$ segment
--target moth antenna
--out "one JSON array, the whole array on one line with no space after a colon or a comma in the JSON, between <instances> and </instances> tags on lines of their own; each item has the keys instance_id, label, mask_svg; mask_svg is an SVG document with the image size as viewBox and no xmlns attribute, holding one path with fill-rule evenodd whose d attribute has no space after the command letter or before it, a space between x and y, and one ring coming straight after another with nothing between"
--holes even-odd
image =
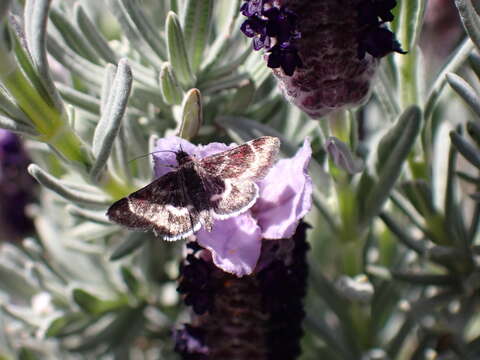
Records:
<instances>
[{"instance_id":1,"label":"moth antenna","mask_svg":"<svg viewBox=\"0 0 480 360\"><path fill-rule=\"evenodd\" d=\"M155 151L142 155L129 160L128 163L130 163L141 158L146 157L150 155L152 155L156 153L166 152L170 152L175 154L178 152L171 150L157 150L159 151Z\"/></svg>"}]
</instances>

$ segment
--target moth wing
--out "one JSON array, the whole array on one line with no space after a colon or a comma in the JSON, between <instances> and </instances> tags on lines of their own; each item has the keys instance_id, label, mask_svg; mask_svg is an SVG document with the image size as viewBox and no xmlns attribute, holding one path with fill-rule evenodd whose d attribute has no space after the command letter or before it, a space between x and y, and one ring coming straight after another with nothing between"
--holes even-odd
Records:
<instances>
[{"instance_id":1,"label":"moth wing","mask_svg":"<svg viewBox=\"0 0 480 360\"><path fill-rule=\"evenodd\" d=\"M280 142L277 137L263 136L229 150L198 160L200 166L208 173L212 175L217 176L223 179L256 180L262 179L267 173L275 161L279 150Z\"/></svg>"},{"instance_id":2,"label":"moth wing","mask_svg":"<svg viewBox=\"0 0 480 360\"><path fill-rule=\"evenodd\" d=\"M210 200L212 210L212 214L215 219L225 219L236 216L248 210L255 202L259 195L259 191L257 186L254 182L249 180L225 179L224 182L224 189L221 194L213 195Z\"/></svg>"},{"instance_id":3,"label":"moth wing","mask_svg":"<svg viewBox=\"0 0 480 360\"><path fill-rule=\"evenodd\" d=\"M153 230L156 235L166 240L172 241L186 238L200 229L201 225L199 216L184 189L181 180L177 171L173 171L159 178L137 191L111 205L107 212L109 219L117 223L133 229Z\"/></svg>"}]
</instances>

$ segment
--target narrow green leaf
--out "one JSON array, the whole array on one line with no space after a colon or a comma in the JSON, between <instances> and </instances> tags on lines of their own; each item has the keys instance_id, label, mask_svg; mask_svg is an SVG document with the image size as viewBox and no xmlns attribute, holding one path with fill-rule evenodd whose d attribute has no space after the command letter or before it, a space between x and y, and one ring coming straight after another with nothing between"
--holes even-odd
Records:
<instances>
[{"instance_id":1,"label":"narrow green leaf","mask_svg":"<svg viewBox=\"0 0 480 360\"><path fill-rule=\"evenodd\" d=\"M457 48L455 51L445 63L442 69L437 74L428 94L424 109L425 117L429 128L431 125L431 116L434 110L437 101L446 83L446 74L455 72L468 58L469 55L474 48L474 45L470 39L465 39ZM431 137L432 133L427 135ZM429 130L426 126L426 131Z\"/></svg>"},{"instance_id":2,"label":"narrow green leaf","mask_svg":"<svg viewBox=\"0 0 480 360\"><path fill-rule=\"evenodd\" d=\"M201 1L195 0L186 0L183 24L185 42L193 72L196 73L199 68L203 58L203 54L207 45L208 40L212 23L213 4L213 0L205 0Z\"/></svg>"},{"instance_id":3,"label":"narrow green leaf","mask_svg":"<svg viewBox=\"0 0 480 360\"><path fill-rule=\"evenodd\" d=\"M34 352L29 349L25 347L22 347L19 352L18 359L19 360L39 360L40 358L36 356Z\"/></svg>"},{"instance_id":4,"label":"narrow green leaf","mask_svg":"<svg viewBox=\"0 0 480 360\"><path fill-rule=\"evenodd\" d=\"M474 89L462 78L456 74L448 73L446 76L447 80L450 85L462 98L477 115L480 116L480 100Z\"/></svg>"},{"instance_id":5,"label":"narrow green leaf","mask_svg":"<svg viewBox=\"0 0 480 360\"><path fill-rule=\"evenodd\" d=\"M471 164L480 169L480 149L474 147L459 134L456 132L450 132L450 136L452 143L455 147Z\"/></svg>"},{"instance_id":6,"label":"narrow green leaf","mask_svg":"<svg viewBox=\"0 0 480 360\"><path fill-rule=\"evenodd\" d=\"M385 212L380 214L380 217L388 228L398 239L401 242L406 246L419 254L423 254L426 249L426 244L423 242L415 239L406 231L405 227L399 224L394 218Z\"/></svg>"},{"instance_id":7,"label":"narrow green leaf","mask_svg":"<svg viewBox=\"0 0 480 360\"><path fill-rule=\"evenodd\" d=\"M126 59L121 59L118 65L117 72L109 95L109 99L106 105L105 111L94 134L92 149L96 158L90 174L92 179L97 179L106 164L111 152L115 140L120 130L122 120L125 112L133 81L131 70Z\"/></svg>"},{"instance_id":8,"label":"narrow green leaf","mask_svg":"<svg viewBox=\"0 0 480 360\"><path fill-rule=\"evenodd\" d=\"M182 89L178 83L172 68L171 64L165 62L162 66L160 74L160 85L164 101L169 105L179 105L182 101Z\"/></svg>"},{"instance_id":9,"label":"narrow green leaf","mask_svg":"<svg viewBox=\"0 0 480 360\"><path fill-rule=\"evenodd\" d=\"M234 97L232 99L227 108L227 112L234 114L240 114L245 113L252 101L255 94L255 87L253 82L249 81L246 83L241 85L237 90Z\"/></svg>"},{"instance_id":10,"label":"narrow green leaf","mask_svg":"<svg viewBox=\"0 0 480 360\"><path fill-rule=\"evenodd\" d=\"M122 266L121 269L121 275L124 282L127 287L132 294L134 294L138 295L140 291L141 287L141 283L139 281L129 268Z\"/></svg>"},{"instance_id":11,"label":"narrow green leaf","mask_svg":"<svg viewBox=\"0 0 480 360\"><path fill-rule=\"evenodd\" d=\"M408 50L413 50L418 42L420 32L422 27L426 3L426 0L417 0L415 1L402 1L399 3L400 7L399 22L399 31L400 33L398 37L402 45L407 46Z\"/></svg>"},{"instance_id":12,"label":"narrow green leaf","mask_svg":"<svg viewBox=\"0 0 480 360\"><path fill-rule=\"evenodd\" d=\"M60 337L70 335L80 331L84 329L86 325L90 324L91 320L86 317L85 314L79 313L78 312L64 315L56 318L51 322L46 331L46 337Z\"/></svg>"},{"instance_id":13,"label":"narrow green leaf","mask_svg":"<svg viewBox=\"0 0 480 360\"><path fill-rule=\"evenodd\" d=\"M35 137L40 135L37 130L33 127L29 125L26 125L22 123L0 115L0 128L3 128L11 131L16 133L30 136Z\"/></svg>"},{"instance_id":14,"label":"narrow green leaf","mask_svg":"<svg viewBox=\"0 0 480 360\"><path fill-rule=\"evenodd\" d=\"M49 95L51 100L58 111L62 112L63 108L63 104L53 82L51 75L46 52L47 34L46 30L49 10L50 6L50 0L27 0L25 4L25 11L24 15L25 23L25 37L29 52L39 76L39 78L43 86L42 92L45 89Z\"/></svg>"},{"instance_id":15,"label":"narrow green leaf","mask_svg":"<svg viewBox=\"0 0 480 360\"><path fill-rule=\"evenodd\" d=\"M72 189L62 182L46 172L36 165L32 164L28 167L28 171L39 183L58 194L66 199L80 204L107 205L111 205L111 198L100 194L88 193L75 190Z\"/></svg>"},{"instance_id":16,"label":"narrow green leaf","mask_svg":"<svg viewBox=\"0 0 480 360\"><path fill-rule=\"evenodd\" d=\"M195 81L189 61L186 48L183 34L178 17L175 13L169 12L166 21L166 31L168 55L169 61L181 84L185 87L191 87Z\"/></svg>"},{"instance_id":17,"label":"narrow green leaf","mask_svg":"<svg viewBox=\"0 0 480 360\"><path fill-rule=\"evenodd\" d=\"M133 252L138 249L145 244L146 240L147 240L144 234L140 233L132 232L127 235L127 239L114 249L109 257L110 261L115 261L129 255Z\"/></svg>"},{"instance_id":18,"label":"narrow green leaf","mask_svg":"<svg viewBox=\"0 0 480 360\"><path fill-rule=\"evenodd\" d=\"M113 320L105 327L99 331L90 335L80 337L80 344L69 349L72 351L77 352L84 352L98 349L98 345L105 345L105 352L111 351L114 348L120 344L125 344L130 343L141 330L140 328L143 324L145 320L143 314L145 306L143 303L141 306L132 309L130 308L124 309L118 312Z\"/></svg>"},{"instance_id":19,"label":"narrow green leaf","mask_svg":"<svg viewBox=\"0 0 480 360\"><path fill-rule=\"evenodd\" d=\"M192 89L188 91L184 98L182 106L182 120L179 133L180 137L185 139L190 140L196 136L203 122L203 118L202 99L200 91L197 89Z\"/></svg>"},{"instance_id":20,"label":"narrow green leaf","mask_svg":"<svg viewBox=\"0 0 480 360\"><path fill-rule=\"evenodd\" d=\"M361 225L367 225L381 210L384 203L390 194L402 170L402 166L415 142L421 127L422 117L420 109L416 105L406 109L392 129L384 136L380 143L377 151L378 155L377 167L378 179L375 186L369 191L364 204L360 204L363 211L359 211Z\"/></svg>"},{"instance_id":21,"label":"narrow green leaf","mask_svg":"<svg viewBox=\"0 0 480 360\"><path fill-rule=\"evenodd\" d=\"M53 37L48 37L48 49L50 54L60 63L73 73L78 75L90 83L100 88L102 84L103 74L103 69L99 66L92 63L77 54L67 47L63 45Z\"/></svg>"},{"instance_id":22,"label":"narrow green leaf","mask_svg":"<svg viewBox=\"0 0 480 360\"><path fill-rule=\"evenodd\" d=\"M461 205L458 199L458 190L457 177L455 176L457 163L457 154L456 147L465 156L470 156L466 159L475 161L471 164L480 168L480 156L478 155L478 151L471 153L472 146L462 139L462 138L458 133L452 132L450 135L452 143L450 150L448 165L447 187L445 201L445 210L446 228L451 238L456 242L456 246L465 254L470 254L470 243L468 239L468 232L463 218ZM471 265L469 260L462 265L466 266Z\"/></svg>"},{"instance_id":23,"label":"narrow green leaf","mask_svg":"<svg viewBox=\"0 0 480 360\"><path fill-rule=\"evenodd\" d=\"M85 38L83 34L79 33L72 23L67 19L67 15L63 13L59 10L53 6L49 13L49 17L63 38L66 44L73 50L83 57L87 59L91 62L95 64L100 65L100 60L95 50L91 45Z\"/></svg>"},{"instance_id":24,"label":"narrow green leaf","mask_svg":"<svg viewBox=\"0 0 480 360\"><path fill-rule=\"evenodd\" d=\"M427 286L431 285L434 286L456 286L458 282L457 278L451 275L431 274L421 274L414 272L409 272L391 271L393 278L397 280L408 282L414 285Z\"/></svg>"},{"instance_id":25,"label":"narrow green leaf","mask_svg":"<svg viewBox=\"0 0 480 360\"><path fill-rule=\"evenodd\" d=\"M124 7L126 11L142 36L145 41L161 60L166 60L166 52L165 45L162 38L158 34L157 28L146 15L141 6L141 3L137 0L121 0Z\"/></svg>"},{"instance_id":26,"label":"narrow green leaf","mask_svg":"<svg viewBox=\"0 0 480 360\"><path fill-rule=\"evenodd\" d=\"M467 130L469 134L476 143L479 148L480 148L480 124L478 124L475 122L469 121L467 124Z\"/></svg>"},{"instance_id":27,"label":"narrow green leaf","mask_svg":"<svg viewBox=\"0 0 480 360\"><path fill-rule=\"evenodd\" d=\"M83 8L80 2L76 2L74 5L74 16L76 24L81 31L85 39L92 47L95 51L105 62L110 63L117 63L118 61L117 56L113 50L110 47L107 41L103 35L99 31L94 23L90 19Z\"/></svg>"},{"instance_id":28,"label":"narrow green leaf","mask_svg":"<svg viewBox=\"0 0 480 360\"><path fill-rule=\"evenodd\" d=\"M211 68L216 66L216 64L221 63L223 58L222 54L236 46L232 44L238 44L240 33L240 27L244 19L239 10L241 0L232 0L227 3L215 4L215 10L227 6L230 7L224 11L220 16L217 12L215 15L215 24L217 27L218 34L205 56L201 68L207 72ZM224 21L218 21L218 17L224 16ZM221 25L219 29L218 25Z\"/></svg>"},{"instance_id":29,"label":"narrow green leaf","mask_svg":"<svg viewBox=\"0 0 480 360\"><path fill-rule=\"evenodd\" d=\"M80 288L73 289L72 296L74 301L78 305L86 312L92 315L98 316L107 312L113 311L126 306L126 299L106 300L101 299Z\"/></svg>"},{"instance_id":30,"label":"narrow green leaf","mask_svg":"<svg viewBox=\"0 0 480 360\"><path fill-rule=\"evenodd\" d=\"M473 6L471 0L455 0L455 4L457 7L462 21L465 29L470 38L474 43L476 47L480 50L480 19Z\"/></svg>"},{"instance_id":31,"label":"narrow green leaf","mask_svg":"<svg viewBox=\"0 0 480 360\"><path fill-rule=\"evenodd\" d=\"M156 30L145 30L145 28L150 28L150 25L146 25L147 21L146 19L139 20L139 16L137 11L139 6L137 1L111 0L107 0L109 8L113 13L120 24L123 32L130 42L130 43L135 44L135 47L139 54L149 62L159 68L164 57L155 51L149 43L151 39L147 40L149 36L156 37ZM157 52L160 48L156 48ZM132 8L136 8L133 11Z\"/></svg>"},{"instance_id":32,"label":"narrow green leaf","mask_svg":"<svg viewBox=\"0 0 480 360\"><path fill-rule=\"evenodd\" d=\"M77 107L96 115L100 115L100 101L95 97L79 91L61 83L57 83L56 85L63 99L67 102Z\"/></svg>"},{"instance_id":33,"label":"narrow green leaf","mask_svg":"<svg viewBox=\"0 0 480 360\"><path fill-rule=\"evenodd\" d=\"M433 198L432 191L426 181L422 180L416 180L412 181L408 181L401 184L401 189L403 193L408 199L422 217L427 218L431 216L437 215L437 211L433 202Z\"/></svg>"}]
</instances>

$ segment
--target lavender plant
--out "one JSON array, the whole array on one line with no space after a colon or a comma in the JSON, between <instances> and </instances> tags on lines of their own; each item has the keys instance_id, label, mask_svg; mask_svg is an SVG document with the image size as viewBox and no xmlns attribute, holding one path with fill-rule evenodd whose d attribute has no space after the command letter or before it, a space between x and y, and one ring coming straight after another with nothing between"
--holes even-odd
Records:
<instances>
[{"instance_id":1,"label":"lavender plant","mask_svg":"<svg viewBox=\"0 0 480 360\"><path fill-rule=\"evenodd\" d=\"M244 0L105 1L5 0L0 3L0 127L18 135L24 145L20 159L11 146L14 136L0 131L0 177L1 207L29 217L35 228L14 243L2 224L0 258L0 359L399 359L477 359L480 355L478 250L479 233L480 105L479 8L473 0L454 0L466 34L448 58L433 60L418 46L426 7L426 0ZM259 196L255 204L239 216L215 222L212 233L202 229L187 241L166 242L149 232L133 232L109 221L105 212L111 204L168 171L179 148L200 158L227 149L232 141L239 144L266 134L281 139L281 158L258 184ZM27 171L41 186L37 189L19 172L16 186L29 194L26 198L9 197L4 185L13 178L3 169L25 162L26 154L32 159Z\"/></svg>"}]
</instances>

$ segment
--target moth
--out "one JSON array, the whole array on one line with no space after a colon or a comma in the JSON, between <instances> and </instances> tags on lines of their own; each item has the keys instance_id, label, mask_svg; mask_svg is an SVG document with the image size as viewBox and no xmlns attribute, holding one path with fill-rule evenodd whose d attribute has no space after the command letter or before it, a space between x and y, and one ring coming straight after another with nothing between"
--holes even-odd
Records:
<instances>
[{"instance_id":1,"label":"moth","mask_svg":"<svg viewBox=\"0 0 480 360\"><path fill-rule=\"evenodd\" d=\"M107 212L108 217L112 221L132 229L151 230L158 236L165 240L172 241L186 238L195 233L203 226L207 231L211 231L215 219L226 219L239 215L252 207L259 195L259 189L255 182L263 178L275 162L279 150L280 142L276 137L264 136L231 149L213 155L198 159L181 150L175 152L177 164L173 171L169 172L137 191L111 205Z\"/></svg>"}]
</instances>

